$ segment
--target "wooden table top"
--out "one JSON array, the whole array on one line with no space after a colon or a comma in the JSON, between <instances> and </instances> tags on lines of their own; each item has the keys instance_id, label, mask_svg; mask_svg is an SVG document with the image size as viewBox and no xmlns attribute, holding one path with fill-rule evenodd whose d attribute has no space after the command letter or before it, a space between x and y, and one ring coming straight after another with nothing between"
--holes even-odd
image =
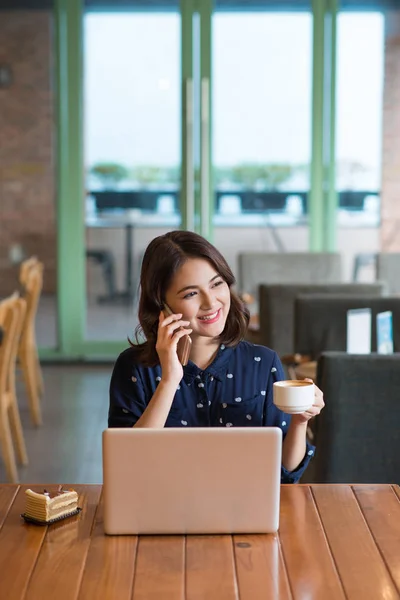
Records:
<instances>
[{"instance_id":1,"label":"wooden table top","mask_svg":"<svg viewBox=\"0 0 400 600\"><path fill-rule=\"evenodd\" d=\"M20 516L24 509L26 486L0 484L0 597L9 600L31 599L150 600L232 600L299 599L310 600L351 599L391 600L400 598L400 487L387 485L282 485L280 530L277 535L155 536L107 536L103 535L101 485L75 485L83 509L80 515L47 527L26 525Z\"/></svg>"}]
</instances>

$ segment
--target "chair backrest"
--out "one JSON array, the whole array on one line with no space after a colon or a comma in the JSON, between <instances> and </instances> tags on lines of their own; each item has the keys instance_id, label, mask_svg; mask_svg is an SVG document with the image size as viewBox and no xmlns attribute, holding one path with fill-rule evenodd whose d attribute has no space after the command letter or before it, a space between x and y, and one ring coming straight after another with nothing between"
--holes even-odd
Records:
<instances>
[{"instance_id":1,"label":"chair backrest","mask_svg":"<svg viewBox=\"0 0 400 600\"><path fill-rule=\"evenodd\" d=\"M364 294L380 296L385 293L385 285L380 282L369 284L335 283L329 284L294 284L260 285L259 292L259 343L274 349L280 356L294 352L294 318L295 300L298 295L309 294L351 294L360 295Z\"/></svg>"},{"instance_id":2,"label":"chair backrest","mask_svg":"<svg viewBox=\"0 0 400 600\"><path fill-rule=\"evenodd\" d=\"M36 256L31 256L31 257L25 260L20 264L19 275L19 279L21 286L25 286L27 276L30 270L33 266L37 266L39 262Z\"/></svg>"},{"instance_id":3,"label":"chair backrest","mask_svg":"<svg viewBox=\"0 0 400 600\"><path fill-rule=\"evenodd\" d=\"M387 282L389 293L394 294L400 294L400 253L378 253L376 259L376 274L378 279Z\"/></svg>"},{"instance_id":4,"label":"chair backrest","mask_svg":"<svg viewBox=\"0 0 400 600\"><path fill-rule=\"evenodd\" d=\"M18 325L19 314L17 310L18 293L6 298L0 302L0 326L2 331L2 335L0 347L0 402L3 395L9 390L9 380L10 370L13 364L12 361L14 354L16 339L16 332Z\"/></svg>"},{"instance_id":5,"label":"chair backrest","mask_svg":"<svg viewBox=\"0 0 400 600\"><path fill-rule=\"evenodd\" d=\"M13 333L13 340L11 350L9 366L9 377L7 383L7 390L12 390L15 394L15 380L16 366L19 346L25 321L27 303L25 299L20 297L18 293L13 294L13 306L15 323Z\"/></svg>"},{"instance_id":6,"label":"chair backrest","mask_svg":"<svg viewBox=\"0 0 400 600\"><path fill-rule=\"evenodd\" d=\"M387 483L400 484L400 401L400 354L386 355L351 355L344 353L328 352L321 356L318 365L317 383L324 393L325 407L314 423L315 442L317 449L312 466L312 481L324 483Z\"/></svg>"},{"instance_id":7,"label":"chair backrest","mask_svg":"<svg viewBox=\"0 0 400 600\"><path fill-rule=\"evenodd\" d=\"M20 271L20 282L23 287L24 293L24 297L26 300L26 307L25 320L22 331L21 339L21 343L31 342L35 336L35 320L39 301L43 284L43 264L37 261L30 266L30 267Z\"/></svg>"},{"instance_id":8,"label":"chair backrest","mask_svg":"<svg viewBox=\"0 0 400 600\"><path fill-rule=\"evenodd\" d=\"M310 295L299 295L295 301L295 329L294 352L309 355L314 359L318 359L322 352L331 351L345 351L347 339L347 313L348 309L370 308L372 315L372 341L371 345L372 351L376 350L376 314L385 311L393 311L393 338L395 351L400 350L400 297L388 296L384 297L361 295Z\"/></svg>"},{"instance_id":9,"label":"chair backrest","mask_svg":"<svg viewBox=\"0 0 400 600\"><path fill-rule=\"evenodd\" d=\"M256 253L239 253L238 258L238 270L239 278L238 285L240 293L247 293L257 296L259 284L308 283L323 283L340 282L342 278L341 265L341 256L337 253L273 253L260 252Z\"/></svg>"}]
</instances>

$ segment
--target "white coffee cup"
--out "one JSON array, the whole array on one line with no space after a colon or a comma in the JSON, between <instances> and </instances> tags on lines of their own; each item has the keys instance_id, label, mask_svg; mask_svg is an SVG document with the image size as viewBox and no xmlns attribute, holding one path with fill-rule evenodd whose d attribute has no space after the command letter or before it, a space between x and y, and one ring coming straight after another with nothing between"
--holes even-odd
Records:
<instances>
[{"instance_id":1,"label":"white coffee cup","mask_svg":"<svg viewBox=\"0 0 400 600\"><path fill-rule=\"evenodd\" d=\"M311 382L300 380L286 380L282 381L276 382L273 385L273 402L282 411L289 414L299 414L308 410L314 403L315 385Z\"/></svg>"}]
</instances>

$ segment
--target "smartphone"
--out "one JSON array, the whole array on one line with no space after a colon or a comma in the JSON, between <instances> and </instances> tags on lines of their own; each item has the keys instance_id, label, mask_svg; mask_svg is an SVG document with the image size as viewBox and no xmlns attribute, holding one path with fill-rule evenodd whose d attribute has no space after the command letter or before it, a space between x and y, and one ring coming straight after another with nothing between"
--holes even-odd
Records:
<instances>
[{"instance_id":1,"label":"smartphone","mask_svg":"<svg viewBox=\"0 0 400 600\"><path fill-rule=\"evenodd\" d=\"M179 339L177 347L177 352L179 360L182 366L186 366L188 362L192 343L191 337L187 334ZM174 314L168 305L164 303L163 310L166 316Z\"/></svg>"}]
</instances>

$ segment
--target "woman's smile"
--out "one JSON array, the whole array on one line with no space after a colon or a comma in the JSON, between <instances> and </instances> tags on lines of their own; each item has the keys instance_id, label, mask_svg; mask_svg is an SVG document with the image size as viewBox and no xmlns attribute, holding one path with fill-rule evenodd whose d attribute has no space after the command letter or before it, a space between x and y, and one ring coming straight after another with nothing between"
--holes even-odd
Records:
<instances>
[{"instance_id":1,"label":"woman's smile","mask_svg":"<svg viewBox=\"0 0 400 600\"><path fill-rule=\"evenodd\" d=\"M221 309L218 309L217 311L211 314L201 316L197 317L202 323L207 324L205 325L214 323L219 320L221 313Z\"/></svg>"}]
</instances>

